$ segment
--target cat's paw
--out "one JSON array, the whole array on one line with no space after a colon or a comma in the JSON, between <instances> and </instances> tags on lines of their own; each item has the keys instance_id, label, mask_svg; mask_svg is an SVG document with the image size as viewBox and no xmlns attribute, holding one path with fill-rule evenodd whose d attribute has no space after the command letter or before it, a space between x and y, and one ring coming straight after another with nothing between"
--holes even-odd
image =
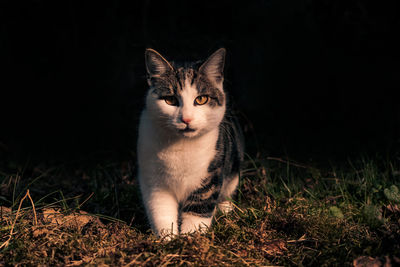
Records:
<instances>
[{"instance_id":1,"label":"cat's paw","mask_svg":"<svg viewBox=\"0 0 400 267\"><path fill-rule=\"evenodd\" d=\"M197 232L206 232L210 226L211 225L212 217L204 217L198 216L191 214L183 214L182 217L181 231L180 232L181 234Z\"/></svg>"},{"instance_id":2,"label":"cat's paw","mask_svg":"<svg viewBox=\"0 0 400 267\"><path fill-rule=\"evenodd\" d=\"M222 213L226 214L230 212L234 209L233 203L230 201L223 201L218 204L218 208Z\"/></svg>"},{"instance_id":3,"label":"cat's paw","mask_svg":"<svg viewBox=\"0 0 400 267\"><path fill-rule=\"evenodd\" d=\"M156 234L161 241L163 241L167 242L172 240L176 238L178 235L177 231L175 232L170 230L164 229L163 229L157 233Z\"/></svg>"}]
</instances>

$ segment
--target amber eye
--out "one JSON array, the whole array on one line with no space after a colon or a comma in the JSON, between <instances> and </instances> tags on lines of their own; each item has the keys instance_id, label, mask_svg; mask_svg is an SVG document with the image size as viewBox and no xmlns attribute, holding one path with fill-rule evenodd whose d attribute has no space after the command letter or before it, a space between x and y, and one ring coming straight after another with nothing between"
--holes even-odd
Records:
<instances>
[{"instance_id":1,"label":"amber eye","mask_svg":"<svg viewBox=\"0 0 400 267\"><path fill-rule=\"evenodd\" d=\"M203 105L207 103L209 99L210 98L206 95L200 95L202 96L198 96L195 100L195 103L198 105Z\"/></svg>"},{"instance_id":2,"label":"amber eye","mask_svg":"<svg viewBox=\"0 0 400 267\"><path fill-rule=\"evenodd\" d=\"M176 106L178 103L178 101L176 97L172 96L166 96L163 98L168 105L171 105Z\"/></svg>"}]
</instances>

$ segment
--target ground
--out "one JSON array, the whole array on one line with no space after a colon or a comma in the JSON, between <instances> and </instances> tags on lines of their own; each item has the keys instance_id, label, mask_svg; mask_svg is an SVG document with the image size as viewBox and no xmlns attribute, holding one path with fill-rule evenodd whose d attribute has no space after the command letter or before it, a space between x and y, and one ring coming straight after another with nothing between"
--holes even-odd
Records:
<instances>
[{"instance_id":1,"label":"ground","mask_svg":"<svg viewBox=\"0 0 400 267\"><path fill-rule=\"evenodd\" d=\"M0 265L49 265L68 266L85 265L118 266L144 265L155 266L177 265L216 266L230 265L285 266L342 266L346 265L363 266L370 264L393 266L400 264L400 223L399 162L378 157L350 160L344 164L319 166L309 163L298 163L286 158L268 157L246 155L238 193L234 199L235 209L229 214L217 214L213 225L205 234L196 233L166 240L156 238L148 227L135 178L136 169L134 161L95 162L82 160L59 164L41 164L27 163L21 166L11 161L3 161L0 177L1 202L0 225Z\"/></svg>"}]
</instances>

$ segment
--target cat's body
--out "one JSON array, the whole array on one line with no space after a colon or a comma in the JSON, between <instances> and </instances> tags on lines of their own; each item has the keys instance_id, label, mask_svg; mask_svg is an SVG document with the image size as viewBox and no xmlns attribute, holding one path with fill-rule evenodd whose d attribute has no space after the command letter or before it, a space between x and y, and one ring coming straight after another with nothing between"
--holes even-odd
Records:
<instances>
[{"instance_id":1,"label":"cat's body","mask_svg":"<svg viewBox=\"0 0 400 267\"><path fill-rule=\"evenodd\" d=\"M238 184L239 168L243 155L243 145L240 131L236 122L226 107L226 96L222 86L223 82L223 69L225 54L225 50L221 49L216 52L202 65L198 68L192 65L186 65L182 67L171 64L155 51L148 48L146 52L146 66L149 77L148 82L150 87L146 100L146 106L141 116L139 130L138 149L139 179L141 191L147 214L153 229L159 235L171 233L175 234L195 231L201 228L210 226L217 205L224 211L228 211L230 207L229 199L235 191Z\"/></svg>"}]
</instances>

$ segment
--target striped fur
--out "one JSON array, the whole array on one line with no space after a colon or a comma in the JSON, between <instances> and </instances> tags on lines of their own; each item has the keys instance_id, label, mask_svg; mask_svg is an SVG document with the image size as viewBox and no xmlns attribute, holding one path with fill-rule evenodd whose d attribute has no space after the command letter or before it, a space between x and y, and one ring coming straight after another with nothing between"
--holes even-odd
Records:
<instances>
[{"instance_id":1,"label":"striped fur","mask_svg":"<svg viewBox=\"0 0 400 267\"><path fill-rule=\"evenodd\" d=\"M229 201L237 188L241 161L243 157L243 141L239 125L227 106L226 93L223 88L223 72L225 56L225 49L218 50L202 64L194 63L177 64L168 62L156 51L149 49L145 53L149 88L146 100L146 106L142 113L139 128L138 150L139 178L142 195L147 214L153 230L157 235L186 233L207 228L211 223L217 207L228 212L231 206ZM201 105L196 104L195 99L200 96L207 96L209 101ZM168 104L167 97L176 99L173 104Z\"/></svg>"}]
</instances>

